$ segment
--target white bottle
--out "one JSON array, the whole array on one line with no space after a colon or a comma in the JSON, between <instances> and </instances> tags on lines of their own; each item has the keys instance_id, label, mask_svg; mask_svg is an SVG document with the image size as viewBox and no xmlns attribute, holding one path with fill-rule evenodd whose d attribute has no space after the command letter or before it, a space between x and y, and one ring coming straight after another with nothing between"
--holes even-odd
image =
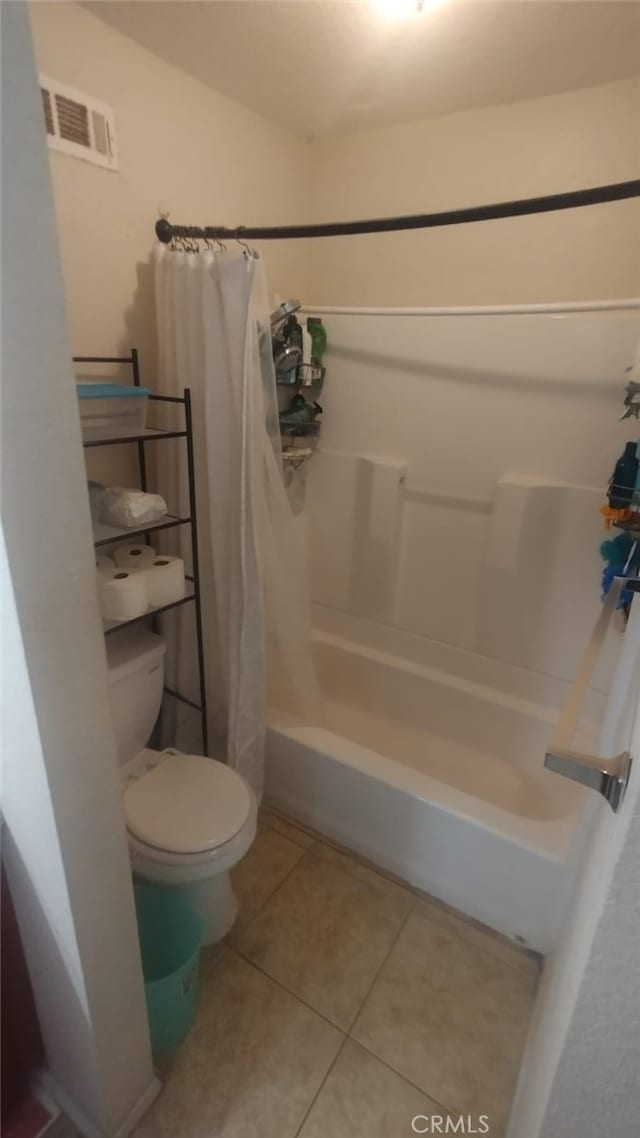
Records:
<instances>
[{"instance_id":1,"label":"white bottle","mask_svg":"<svg viewBox=\"0 0 640 1138\"><path fill-rule=\"evenodd\" d=\"M312 363L312 338L305 324L302 327L302 363L308 367L311 367Z\"/></svg>"}]
</instances>

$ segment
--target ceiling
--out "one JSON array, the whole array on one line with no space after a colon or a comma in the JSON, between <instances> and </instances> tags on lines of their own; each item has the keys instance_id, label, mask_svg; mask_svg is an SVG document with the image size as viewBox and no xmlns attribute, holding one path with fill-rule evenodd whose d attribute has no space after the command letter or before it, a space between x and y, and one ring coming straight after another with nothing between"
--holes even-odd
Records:
<instances>
[{"instance_id":1,"label":"ceiling","mask_svg":"<svg viewBox=\"0 0 640 1138\"><path fill-rule=\"evenodd\" d=\"M503 104L615 80L640 73L640 2L633 0L452 0L433 5L426 0L423 12L403 22L385 23L367 0L150 0L87 0L85 6L106 22L199 81L306 137L366 128L496 104Z\"/></svg>"}]
</instances>

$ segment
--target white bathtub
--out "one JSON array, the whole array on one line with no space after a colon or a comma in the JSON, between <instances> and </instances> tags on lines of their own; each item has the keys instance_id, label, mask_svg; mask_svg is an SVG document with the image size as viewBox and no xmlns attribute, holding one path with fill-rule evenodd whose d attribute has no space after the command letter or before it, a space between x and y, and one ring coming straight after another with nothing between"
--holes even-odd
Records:
<instances>
[{"instance_id":1,"label":"white bathtub","mask_svg":"<svg viewBox=\"0 0 640 1138\"><path fill-rule=\"evenodd\" d=\"M266 797L271 804L397 875L507 935L543 953L551 948L566 896L584 801L581 789L543 770L543 755L557 715L555 708L485 684L321 631L315 637L316 658L324 702L323 724L302 724L281 710L272 713L267 744Z\"/></svg>"}]
</instances>

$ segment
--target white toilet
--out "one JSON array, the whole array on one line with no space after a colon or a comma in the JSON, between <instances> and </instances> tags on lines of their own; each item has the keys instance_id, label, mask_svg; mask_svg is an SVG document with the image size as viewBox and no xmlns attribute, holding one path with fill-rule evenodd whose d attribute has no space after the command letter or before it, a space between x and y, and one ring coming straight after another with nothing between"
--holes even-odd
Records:
<instances>
[{"instance_id":1,"label":"white toilet","mask_svg":"<svg viewBox=\"0 0 640 1138\"><path fill-rule=\"evenodd\" d=\"M120 762L124 807L132 866L137 875L150 881L179 887L189 898L203 920L206 945L220 940L232 927L237 911L237 904L228 872L249 850L256 834L257 806L253 791L238 773L219 761L169 750L160 752L145 747L159 713L163 692L165 643L161 637L144 629L133 628L119 632L107 640L110 696Z\"/></svg>"}]
</instances>

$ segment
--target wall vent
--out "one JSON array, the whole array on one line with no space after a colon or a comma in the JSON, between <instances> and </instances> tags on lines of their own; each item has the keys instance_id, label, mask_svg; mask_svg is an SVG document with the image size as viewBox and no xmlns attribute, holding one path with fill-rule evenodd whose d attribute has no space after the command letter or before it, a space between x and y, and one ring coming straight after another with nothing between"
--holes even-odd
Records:
<instances>
[{"instance_id":1,"label":"wall vent","mask_svg":"<svg viewBox=\"0 0 640 1138\"><path fill-rule=\"evenodd\" d=\"M49 146L54 149L111 170L118 170L114 116L111 108L106 104L92 98L67 85L40 74L40 82L45 124Z\"/></svg>"}]
</instances>

